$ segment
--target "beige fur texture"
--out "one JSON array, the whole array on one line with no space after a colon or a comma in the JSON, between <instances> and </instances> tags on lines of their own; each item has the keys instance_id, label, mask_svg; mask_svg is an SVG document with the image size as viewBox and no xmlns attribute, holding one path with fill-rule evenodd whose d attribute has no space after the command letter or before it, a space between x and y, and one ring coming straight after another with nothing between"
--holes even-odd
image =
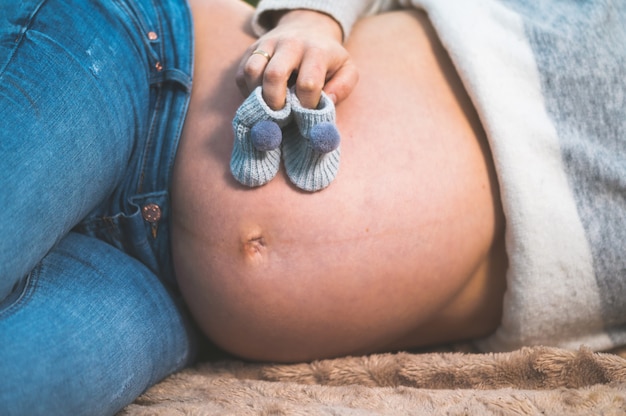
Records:
<instances>
[{"instance_id":1,"label":"beige fur texture","mask_svg":"<svg viewBox=\"0 0 626 416\"><path fill-rule=\"evenodd\" d=\"M585 348L575 351L543 347L531 347L508 353L488 354L460 352L441 352L381 354L333 359L293 365L255 364L230 359L202 363L171 376L149 390L121 412L118 416L163 415L418 415L426 414L467 415L626 415L626 348L608 353L595 353Z\"/></svg>"}]
</instances>

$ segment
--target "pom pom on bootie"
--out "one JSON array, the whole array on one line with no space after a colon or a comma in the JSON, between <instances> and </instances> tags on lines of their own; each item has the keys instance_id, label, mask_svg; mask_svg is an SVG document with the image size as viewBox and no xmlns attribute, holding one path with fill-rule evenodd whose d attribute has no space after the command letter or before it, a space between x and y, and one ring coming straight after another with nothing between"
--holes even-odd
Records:
<instances>
[{"instance_id":1,"label":"pom pom on bootie","mask_svg":"<svg viewBox=\"0 0 626 416\"><path fill-rule=\"evenodd\" d=\"M340 142L340 135L334 123L330 122L320 122L320 123L313 125L308 132L309 136L308 139L312 149L320 153L328 153L338 149Z\"/></svg>"},{"instance_id":2,"label":"pom pom on bootie","mask_svg":"<svg viewBox=\"0 0 626 416\"><path fill-rule=\"evenodd\" d=\"M282 140L282 132L280 127L276 122L269 120L263 120L252 126L250 130L250 138L255 149L262 152L265 152L277 149L280 147Z\"/></svg>"},{"instance_id":3,"label":"pom pom on bootie","mask_svg":"<svg viewBox=\"0 0 626 416\"><path fill-rule=\"evenodd\" d=\"M236 180L244 185L252 187L260 186L268 182L275 177L280 167L282 135L281 129L292 120L291 105L288 100L283 109L276 111L271 109L263 99L260 85L246 99L238 109L232 123L235 138L230 163L230 170Z\"/></svg>"},{"instance_id":4,"label":"pom pom on bootie","mask_svg":"<svg viewBox=\"0 0 626 416\"><path fill-rule=\"evenodd\" d=\"M323 92L317 108L309 109L302 106L295 93L295 88L290 88L288 95L288 101L291 105L295 128L290 127L285 132L285 139L283 143L283 153L287 175L295 186L307 191L317 191L329 186L338 173L340 154L340 135L335 124L335 108L331 99Z\"/></svg>"}]
</instances>

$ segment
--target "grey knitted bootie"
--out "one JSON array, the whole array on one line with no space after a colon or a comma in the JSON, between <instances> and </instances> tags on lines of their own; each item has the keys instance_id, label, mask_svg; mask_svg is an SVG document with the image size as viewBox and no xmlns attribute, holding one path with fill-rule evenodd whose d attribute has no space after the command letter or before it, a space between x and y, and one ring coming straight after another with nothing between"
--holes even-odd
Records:
<instances>
[{"instance_id":1,"label":"grey knitted bootie","mask_svg":"<svg viewBox=\"0 0 626 416\"><path fill-rule=\"evenodd\" d=\"M280 167L282 134L281 128L289 123L292 119L291 108L291 103L287 100L285 107L277 111L271 109L263 100L261 87L257 87L242 104L237 111L232 123L235 139L231 156L230 167L231 172L237 181L247 186L254 187L263 185L275 177Z\"/></svg>"},{"instance_id":2,"label":"grey knitted bootie","mask_svg":"<svg viewBox=\"0 0 626 416\"><path fill-rule=\"evenodd\" d=\"M329 186L338 173L340 157L340 135L335 125L335 108L331 99L323 91L320 103L316 109L309 109L302 107L292 87L288 94L288 102L290 102L294 123L285 129L283 144L283 153L286 172L291 181L300 188L307 191L317 191Z\"/></svg>"}]
</instances>

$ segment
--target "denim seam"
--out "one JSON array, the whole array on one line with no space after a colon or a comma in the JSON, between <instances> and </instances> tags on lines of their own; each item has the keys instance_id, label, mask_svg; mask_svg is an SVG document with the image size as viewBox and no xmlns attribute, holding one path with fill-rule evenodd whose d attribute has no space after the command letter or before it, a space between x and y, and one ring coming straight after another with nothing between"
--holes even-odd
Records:
<instances>
[{"instance_id":1,"label":"denim seam","mask_svg":"<svg viewBox=\"0 0 626 416\"><path fill-rule=\"evenodd\" d=\"M136 191L139 195L143 193L143 188L146 172L147 161L151 154L152 154L156 124L159 119L158 115L162 99L162 89L157 86L155 95L156 93L154 108L151 115L150 126L147 135L146 141L143 147L143 153L141 161L140 173L138 177L139 183L138 181Z\"/></svg>"},{"instance_id":2,"label":"denim seam","mask_svg":"<svg viewBox=\"0 0 626 416\"><path fill-rule=\"evenodd\" d=\"M151 61L151 67L159 60L159 56L154 50L150 41L147 37L147 34L150 30L150 25L146 23L142 17L142 13L130 6L130 3L119 0L115 1L115 3L120 10L129 18L136 29L141 39L143 46L147 53L147 55Z\"/></svg>"},{"instance_id":3,"label":"denim seam","mask_svg":"<svg viewBox=\"0 0 626 416\"><path fill-rule=\"evenodd\" d=\"M37 288L38 278L42 266L41 264L36 267L26 276L26 280L23 285L24 285L21 292L12 303L4 308L0 308L0 319L4 319L9 317L23 306L28 303L33 296Z\"/></svg>"},{"instance_id":4,"label":"denim seam","mask_svg":"<svg viewBox=\"0 0 626 416\"><path fill-rule=\"evenodd\" d=\"M188 39L190 47L189 50L188 55L190 66L189 80L193 80L194 61L195 39L193 24L193 18L189 17L191 28ZM182 135L182 131L184 127L184 121L185 121L189 106L191 93L191 85L189 85L183 111L184 116L179 118L176 130L177 137L180 139ZM167 183L170 185L177 151L171 153L167 167L168 171Z\"/></svg>"},{"instance_id":5,"label":"denim seam","mask_svg":"<svg viewBox=\"0 0 626 416\"><path fill-rule=\"evenodd\" d=\"M48 0L42 0L38 5L33 11L31 15L28 17L27 22L23 25L23 29L16 38L14 43L14 47L6 61L5 65L0 69L0 77L5 73L6 69L13 59L18 48L22 42L26 33L29 29L35 17L38 13L41 8Z\"/></svg>"},{"instance_id":6,"label":"denim seam","mask_svg":"<svg viewBox=\"0 0 626 416\"><path fill-rule=\"evenodd\" d=\"M168 68L167 61L166 63L167 57L165 53L165 47L164 42L160 42L159 47L159 51L160 59L163 59L162 63L164 68ZM156 20L155 24L157 25L158 29L159 37L164 33L161 15L162 13L156 11ZM151 0L153 10L158 10L157 6L153 0Z\"/></svg>"}]
</instances>

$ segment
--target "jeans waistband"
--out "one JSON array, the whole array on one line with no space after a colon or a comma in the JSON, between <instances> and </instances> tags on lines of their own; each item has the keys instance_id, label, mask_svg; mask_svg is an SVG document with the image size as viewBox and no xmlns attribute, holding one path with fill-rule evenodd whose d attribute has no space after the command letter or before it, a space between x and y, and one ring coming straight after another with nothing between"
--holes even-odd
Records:
<instances>
[{"instance_id":1,"label":"jeans waistband","mask_svg":"<svg viewBox=\"0 0 626 416\"><path fill-rule=\"evenodd\" d=\"M170 207L169 188L174 161L190 99L193 67L193 29L190 8L185 0L115 0L132 21L127 25L136 31L137 43L146 49L148 71L147 76L150 87L149 102L146 109L136 109L148 112L147 126L142 134L138 137L123 181L111 196L77 227L78 231L104 240L137 258L149 267L166 282L174 283L173 269L170 252Z\"/></svg>"}]
</instances>

